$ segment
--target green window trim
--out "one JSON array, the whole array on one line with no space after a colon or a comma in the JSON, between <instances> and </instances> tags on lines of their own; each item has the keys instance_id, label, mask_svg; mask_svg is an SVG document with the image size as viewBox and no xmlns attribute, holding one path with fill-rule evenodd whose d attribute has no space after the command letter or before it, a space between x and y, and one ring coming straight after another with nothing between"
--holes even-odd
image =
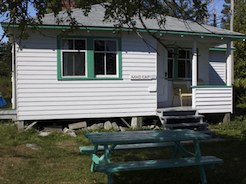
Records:
<instances>
[{"instance_id":1,"label":"green window trim","mask_svg":"<svg viewBox=\"0 0 246 184\"><path fill-rule=\"evenodd\" d=\"M168 80L179 81L187 81L192 79L192 75L190 78L183 77L179 77L178 74L178 51L181 50L189 50L192 54L192 49L190 48L182 48L174 47L171 47L167 48L167 53L169 49L172 49L174 51L173 64L173 74L172 78L168 78ZM191 68L192 66L192 57L191 59ZM167 59L168 61L168 56ZM198 50L197 51L198 53Z\"/></svg>"},{"instance_id":2,"label":"green window trim","mask_svg":"<svg viewBox=\"0 0 246 184\"><path fill-rule=\"evenodd\" d=\"M71 36L67 36L63 37L61 36L57 36L57 77L59 81L79 80L122 80L122 53L121 38L109 37L91 37ZM88 75L84 76L64 77L62 74L62 67L61 44L61 40L66 38L67 39L77 39L85 39L87 44L86 47L87 47L86 58L86 74ZM109 76L101 77L97 77L94 73L94 46L93 44L95 39L109 39L116 40L118 49L117 54L117 76L107 77Z\"/></svg>"}]
</instances>

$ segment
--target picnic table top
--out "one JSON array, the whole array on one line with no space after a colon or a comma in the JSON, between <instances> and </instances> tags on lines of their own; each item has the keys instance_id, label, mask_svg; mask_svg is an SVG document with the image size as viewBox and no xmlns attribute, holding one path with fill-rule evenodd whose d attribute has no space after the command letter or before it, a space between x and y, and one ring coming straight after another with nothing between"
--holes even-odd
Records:
<instances>
[{"instance_id":1,"label":"picnic table top","mask_svg":"<svg viewBox=\"0 0 246 184\"><path fill-rule=\"evenodd\" d=\"M181 130L157 130L137 131L115 132L109 132L91 133L87 133L85 136L95 145L103 145L124 144L143 143L147 143L168 142L182 141L195 140L201 140L208 139L212 136L199 132L196 132L192 130L183 129Z\"/></svg>"}]
</instances>

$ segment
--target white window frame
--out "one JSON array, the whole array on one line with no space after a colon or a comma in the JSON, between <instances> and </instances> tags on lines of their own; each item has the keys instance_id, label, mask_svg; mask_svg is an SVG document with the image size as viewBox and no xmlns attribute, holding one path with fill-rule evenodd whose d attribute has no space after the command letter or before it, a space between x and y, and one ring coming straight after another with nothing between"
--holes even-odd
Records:
<instances>
[{"instance_id":1,"label":"white window frame","mask_svg":"<svg viewBox=\"0 0 246 184\"><path fill-rule=\"evenodd\" d=\"M191 72L192 74L192 68L191 68L192 66L192 54L191 56L192 52L191 49L178 49L177 52L177 67L178 67L177 71L177 75L178 79L190 79L192 78L191 74L192 76ZM179 73L178 69L179 71L178 62L180 61L185 62L185 76L183 77L179 77ZM187 53L185 57L186 58L179 58L179 51L181 50L187 51L191 52L188 54L190 54L190 58L187 57ZM190 70L191 70L190 77L188 76L186 76L188 70L187 63L188 62L190 62Z\"/></svg>"},{"instance_id":2,"label":"white window frame","mask_svg":"<svg viewBox=\"0 0 246 184\"><path fill-rule=\"evenodd\" d=\"M67 38L65 37L61 39L61 74L62 78L86 78L88 74L87 71L87 40L83 38ZM64 76L64 72L63 67L64 69L63 62L63 54L64 52L77 53L83 53L81 52L85 53L85 75L73 75L69 76L71 75ZM85 50L75 50L75 44L75 40L81 40L85 41ZM63 49L62 46L64 45L62 45L64 40L73 40L73 47L74 49Z\"/></svg>"},{"instance_id":3,"label":"white window frame","mask_svg":"<svg viewBox=\"0 0 246 184\"><path fill-rule=\"evenodd\" d=\"M104 55L104 70L105 74L103 75L96 75L95 73L95 77L98 78L112 78L119 77L119 66L118 51L119 51L118 44L118 40L116 39L109 39L101 38L97 38L93 40L93 55L95 55L95 53L103 53ZM106 72L106 54L108 53L112 53L116 54L116 74L114 75L107 75ZM107 50L101 51L95 51L95 41L97 41L100 40L105 41L105 45L107 40L115 41L116 43L116 51L105 51ZM95 68L95 64L96 62L94 57L94 59L94 66ZM106 49L106 46L105 47Z\"/></svg>"}]
</instances>

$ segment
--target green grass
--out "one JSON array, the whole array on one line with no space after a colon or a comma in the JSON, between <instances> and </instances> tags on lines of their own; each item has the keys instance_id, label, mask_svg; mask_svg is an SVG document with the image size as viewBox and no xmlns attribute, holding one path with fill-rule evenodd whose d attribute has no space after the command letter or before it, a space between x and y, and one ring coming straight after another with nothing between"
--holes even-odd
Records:
<instances>
[{"instance_id":1,"label":"green grass","mask_svg":"<svg viewBox=\"0 0 246 184\"><path fill-rule=\"evenodd\" d=\"M19 184L24 183L41 184L45 183L64 184L82 183L83 184L102 184L107 183L107 178L105 174L90 172L90 158L86 155L79 153L79 145L88 145L89 143L84 137L82 132L78 132L79 136L75 138L57 133L52 134L46 137L40 137L36 131L31 131L19 133L16 128L12 123L6 123L0 122L0 184ZM214 155L224 159L224 164L215 168L214 170L206 169L209 184L246 184L246 169L244 169L246 162L246 121L241 118L236 120L231 124L212 125L211 128L218 137L224 137L226 141L202 143L201 147L203 155ZM153 170L131 172L123 172L114 175L114 184L153 184L157 183L174 184L194 184L199 183L199 173L197 167L188 168L173 169ZM145 159L150 158L160 158L168 155L167 150L150 150L152 151L134 152L119 152L111 157L118 160L127 160L136 159L140 157ZM35 144L40 147L37 151L26 146L26 144Z\"/></svg>"}]
</instances>

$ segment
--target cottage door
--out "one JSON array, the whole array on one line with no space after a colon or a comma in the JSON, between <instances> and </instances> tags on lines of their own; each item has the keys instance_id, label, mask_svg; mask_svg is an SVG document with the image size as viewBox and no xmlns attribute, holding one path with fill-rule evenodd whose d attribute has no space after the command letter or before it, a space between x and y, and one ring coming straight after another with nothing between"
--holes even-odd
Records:
<instances>
[{"instance_id":1,"label":"cottage door","mask_svg":"<svg viewBox=\"0 0 246 184\"><path fill-rule=\"evenodd\" d=\"M166 53L163 49L162 51L160 51L158 56L157 63L157 103L159 104L157 104L159 108L162 107L168 106L168 88L167 71L167 62L165 58Z\"/></svg>"}]
</instances>

